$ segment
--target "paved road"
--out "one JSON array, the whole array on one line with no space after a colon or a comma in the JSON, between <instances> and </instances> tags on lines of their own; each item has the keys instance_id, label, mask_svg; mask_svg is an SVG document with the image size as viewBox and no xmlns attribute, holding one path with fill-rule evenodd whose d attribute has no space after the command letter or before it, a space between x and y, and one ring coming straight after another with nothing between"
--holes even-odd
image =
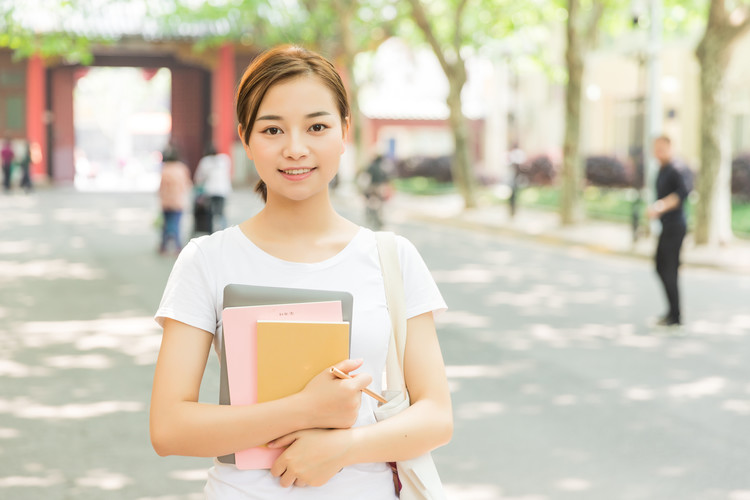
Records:
<instances>
[{"instance_id":1,"label":"paved road","mask_svg":"<svg viewBox=\"0 0 750 500\"><path fill-rule=\"evenodd\" d=\"M683 274L688 325L682 338L650 332L644 319L661 311L662 300L648 262L604 257L573 248L536 246L474 232L398 221L393 214L394 227L418 244L452 308L440 318L440 333L454 396L456 430L453 442L434 454L452 499L552 500L563 499L750 499L750 423L750 371L747 367L750 329L749 278L710 271L688 270ZM148 397L160 332L151 319L173 260L156 255L157 236L150 224L156 212L155 197L145 194L76 194L71 191L57 190L0 199L0 499L75 499L199 500L207 459L155 456L148 441ZM259 206L245 193L238 193L229 208L234 221ZM216 401L217 371L213 357L200 398Z\"/></svg>"},{"instance_id":2,"label":"paved road","mask_svg":"<svg viewBox=\"0 0 750 500\"><path fill-rule=\"evenodd\" d=\"M443 476L458 498L524 500L580 499L737 500L750 498L750 370L746 361L750 352L750 278L712 271L685 269L683 280L687 325L682 336L664 335L649 328L647 318L662 312L663 301L650 263L641 260L606 257L570 247L546 247L500 239L481 233L436 227L419 227L407 222L396 226L421 248L451 308L441 319L440 333L453 391L457 427L452 444L437 453Z\"/></svg>"}]
</instances>

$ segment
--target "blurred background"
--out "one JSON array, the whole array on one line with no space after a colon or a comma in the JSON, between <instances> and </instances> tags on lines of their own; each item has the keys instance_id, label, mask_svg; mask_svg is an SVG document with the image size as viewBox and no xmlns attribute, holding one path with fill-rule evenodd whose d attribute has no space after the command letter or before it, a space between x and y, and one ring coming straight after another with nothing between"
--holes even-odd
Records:
<instances>
[{"instance_id":1,"label":"blurred background","mask_svg":"<svg viewBox=\"0 0 750 500\"><path fill-rule=\"evenodd\" d=\"M210 460L154 456L147 437L148 394L160 333L151 319L174 260L155 253L160 231L158 191L165 147L173 146L193 177L209 144L229 159L233 192L226 197L227 222L238 223L261 208L251 189L258 178L237 137L233 94L247 64L263 50L278 43L302 44L327 56L337 65L350 94L353 128L333 191L338 210L359 223L398 231L417 243L452 309L438 320L458 422L454 441L434 454L452 499L749 499L750 374L745 362L750 346L750 0L278 0L0 0L0 145L10 152L9 181L0 209L0 499L61 498L198 499ZM658 166L650 151L652 139L664 133L671 137L676 158L694 186L686 205L689 231L683 252L686 325L677 336L652 331L646 319L662 312L663 298L651 264L657 230L645 218ZM374 162L386 169L390 192L374 206L366 192ZM197 192L180 229L185 236L212 231L199 226ZM213 357L201 398L216 401L217 376Z\"/></svg>"}]
</instances>

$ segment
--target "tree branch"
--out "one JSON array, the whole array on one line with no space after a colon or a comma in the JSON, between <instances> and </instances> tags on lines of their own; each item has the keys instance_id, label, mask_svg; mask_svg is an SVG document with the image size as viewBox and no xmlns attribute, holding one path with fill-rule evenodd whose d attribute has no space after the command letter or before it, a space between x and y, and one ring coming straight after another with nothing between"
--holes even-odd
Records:
<instances>
[{"instance_id":1,"label":"tree branch","mask_svg":"<svg viewBox=\"0 0 750 500\"><path fill-rule=\"evenodd\" d=\"M456 52L458 60L460 58L460 54L462 34L461 26L462 26L461 20L463 15L464 10L469 0L461 0L458 5L456 11L454 22L456 28L455 28L453 40L453 47Z\"/></svg>"},{"instance_id":2,"label":"tree branch","mask_svg":"<svg viewBox=\"0 0 750 500\"><path fill-rule=\"evenodd\" d=\"M447 60L444 52L430 24L423 6L420 0L409 0L414 15L414 19L417 25L423 33L428 43L432 48L437 58L446 75L450 74L451 66Z\"/></svg>"}]
</instances>

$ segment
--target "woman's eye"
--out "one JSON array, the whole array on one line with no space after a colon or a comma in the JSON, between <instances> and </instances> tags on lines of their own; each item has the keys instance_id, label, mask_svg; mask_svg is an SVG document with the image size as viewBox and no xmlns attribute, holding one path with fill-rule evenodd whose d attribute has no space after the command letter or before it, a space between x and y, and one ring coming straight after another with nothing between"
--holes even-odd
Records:
<instances>
[{"instance_id":1,"label":"woman's eye","mask_svg":"<svg viewBox=\"0 0 750 500\"><path fill-rule=\"evenodd\" d=\"M279 128L275 127L270 127L266 129L263 132L269 135L276 135L282 131Z\"/></svg>"},{"instance_id":2,"label":"woman's eye","mask_svg":"<svg viewBox=\"0 0 750 500\"><path fill-rule=\"evenodd\" d=\"M314 132L321 132L328 128L326 125L322 124L316 124L310 127L310 129Z\"/></svg>"}]
</instances>

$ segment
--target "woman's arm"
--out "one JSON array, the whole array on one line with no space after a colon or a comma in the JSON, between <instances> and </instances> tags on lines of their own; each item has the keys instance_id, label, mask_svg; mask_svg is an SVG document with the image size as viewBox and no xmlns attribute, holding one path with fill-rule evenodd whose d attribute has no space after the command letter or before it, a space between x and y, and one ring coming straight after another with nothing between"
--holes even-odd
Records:
<instances>
[{"instance_id":1,"label":"woman's arm","mask_svg":"<svg viewBox=\"0 0 750 500\"><path fill-rule=\"evenodd\" d=\"M200 385L213 338L211 333L171 319L165 319L164 331L154 377L150 413L150 431L153 448L160 455L219 456L264 444L278 437L297 430L317 427L332 428L348 428L355 422L361 400L360 390L371 382L369 375L357 375L348 380L339 380L326 371L318 375L299 393L276 401L246 406L217 405L198 403ZM348 360L335 366L347 373L361 366L361 361Z\"/></svg>"},{"instance_id":2,"label":"woman's arm","mask_svg":"<svg viewBox=\"0 0 750 500\"><path fill-rule=\"evenodd\" d=\"M270 472L281 477L282 486L306 484L316 486L323 484L342 467L356 463L397 461L413 458L448 443L452 435L453 424L450 394L432 313L426 313L408 320L407 324L408 332L405 356L405 377L411 400L411 406L397 415L374 425L331 431L300 431L279 439L271 446L284 446L292 444L275 463Z\"/></svg>"}]
</instances>

